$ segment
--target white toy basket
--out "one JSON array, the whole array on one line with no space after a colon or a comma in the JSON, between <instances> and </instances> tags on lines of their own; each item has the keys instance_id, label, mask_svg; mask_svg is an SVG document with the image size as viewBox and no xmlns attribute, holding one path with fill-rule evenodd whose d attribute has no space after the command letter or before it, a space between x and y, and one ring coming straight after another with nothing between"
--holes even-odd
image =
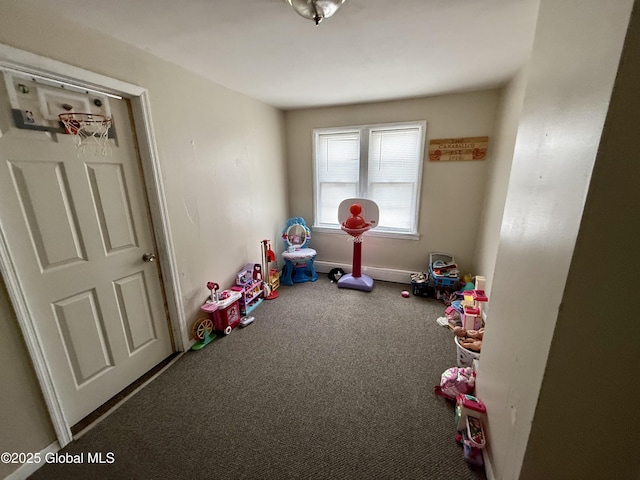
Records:
<instances>
[{"instance_id":1,"label":"white toy basket","mask_svg":"<svg viewBox=\"0 0 640 480\"><path fill-rule=\"evenodd\" d=\"M474 359L480 359L480 353L474 352L465 348L460 345L459 340L460 337L454 336L457 350L457 363L458 367L471 367Z\"/></svg>"}]
</instances>

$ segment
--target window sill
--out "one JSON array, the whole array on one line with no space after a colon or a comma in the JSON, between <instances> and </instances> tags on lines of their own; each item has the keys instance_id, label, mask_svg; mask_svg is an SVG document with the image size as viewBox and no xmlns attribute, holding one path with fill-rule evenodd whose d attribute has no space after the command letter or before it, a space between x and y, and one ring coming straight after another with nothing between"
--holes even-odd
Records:
<instances>
[{"instance_id":1,"label":"window sill","mask_svg":"<svg viewBox=\"0 0 640 480\"><path fill-rule=\"evenodd\" d=\"M407 240L420 240L420 233L405 233L384 231L373 229L366 232L366 236L398 239ZM324 233L345 235L346 233L338 227L318 226L313 226L311 230L315 233Z\"/></svg>"}]
</instances>

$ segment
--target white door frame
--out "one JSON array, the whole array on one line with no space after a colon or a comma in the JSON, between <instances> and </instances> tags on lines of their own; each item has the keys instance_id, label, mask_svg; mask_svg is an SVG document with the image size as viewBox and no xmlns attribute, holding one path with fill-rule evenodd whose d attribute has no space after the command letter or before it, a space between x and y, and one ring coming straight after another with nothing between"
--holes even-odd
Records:
<instances>
[{"instance_id":1,"label":"white door frame","mask_svg":"<svg viewBox=\"0 0 640 480\"><path fill-rule=\"evenodd\" d=\"M152 125L148 91L144 88L5 45L0 43L0 67L40 76L124 97L131 102L145 184L152 220L153 230L158 251L157 255L162 273L162 286L164 290L173 337L174 351L184 351L189 343L173 241L171 233L159 158ZM72 441L71 427L65 418L59 397L54 387L51 371L21 284L10 253L3 228L0 223L0 272L3 277L32 361L60 446L63 447Z\"/></svg>"}]
</instances>

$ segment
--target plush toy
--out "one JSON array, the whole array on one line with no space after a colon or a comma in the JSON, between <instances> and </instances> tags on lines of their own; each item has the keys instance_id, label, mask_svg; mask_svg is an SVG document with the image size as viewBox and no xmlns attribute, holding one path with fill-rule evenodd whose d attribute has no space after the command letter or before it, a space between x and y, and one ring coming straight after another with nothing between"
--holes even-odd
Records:
<instances>
[{"instance_id":1,"label":"plush toy","mask_svg":"<svg viewBox=\"0 0 640 480\"><path fill-rule=\"evenodd\" d=\"M441 376L441 381L439 387L441 392L447 397L455 399L460 394L468 394L473 392L475 385L475 371L470 367L453 367L446 370Z\"/></svg>"},{"instance_id":2,"label":"plush toy","mask_svg":"<svg viewBox=\"0 0 640 480\"><path fill-rule=\"evenodd\" d=\"M470 283L474 282L473 276L470 274L464 274L461 279L462 281L465 285Z\"/></svg>"},{"instance_id":3,"label":"plush toy","mask_svg":"<svg viewBox=\"0 0 640 480\"><path fill-rule=\"evenodd\" d=\"M462 291L467 291L476 289L475 288L475 284L471 282L467 282L466 284L465 282L463 289L462 287Z\"/></svg>"}]
</instances>

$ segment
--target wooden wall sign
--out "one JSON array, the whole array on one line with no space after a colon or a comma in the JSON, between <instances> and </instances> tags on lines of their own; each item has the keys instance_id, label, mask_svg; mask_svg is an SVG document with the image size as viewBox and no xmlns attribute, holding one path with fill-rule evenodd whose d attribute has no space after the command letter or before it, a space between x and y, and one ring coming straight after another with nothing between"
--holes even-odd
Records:
<instances>
[{"instance_id":1,"label":"wooden wall sign","mask_svg":"<svg viewBox=\"0 0 640 480\"><path fill-rule=\"evenodd\" d=\"M452 138L444 139L434 139L429 142L429 157L430 161L456 161L481 160L485 159L488 146L488 137L483 137Z\"/></svg>"}]
</instances>

